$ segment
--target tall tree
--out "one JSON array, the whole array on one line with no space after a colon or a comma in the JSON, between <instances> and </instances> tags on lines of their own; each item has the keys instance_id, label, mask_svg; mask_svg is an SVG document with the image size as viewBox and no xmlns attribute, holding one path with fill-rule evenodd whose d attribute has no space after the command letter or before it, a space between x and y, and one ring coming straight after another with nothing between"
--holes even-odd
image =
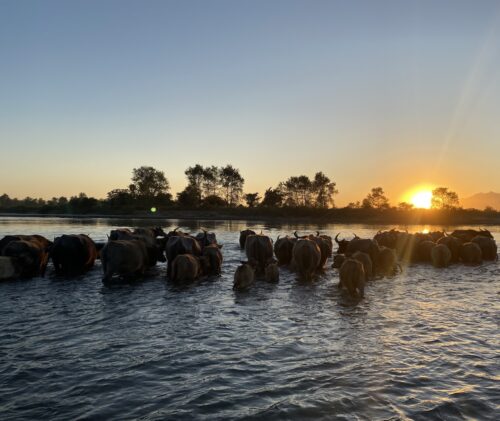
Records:
<instances>
[{"instance_id":1,"label":"tall tree","mask_svg":"<svg viewBox=\"0 0 500 421\"><path fill-rule=\"evenodd\" d=\"M244 199L246 203L249 208L253 208L257 206L259 204L260 198L259 194L257 193L248 193L244 195Z\"/></svg>"},{"instance_id":2,"label":"tall tree","mask_svg":"<svg viewBox=\"0 0 500 421\"><path fill-rule=\"evenodd\" d=\"M389 200L385 195L384 191L382 187L375 187L371 189L371 193L367 195L367 196L363 201L363 207L367 208L384 209L389 208Z\"/></svg>"},{"instance_id":3,"label":"tall tree","mask_svg":"<svg viewBox=\"0 0 500 421\"><path fill-rule=\"evenodd\" d=\"M336 183L331 181L323 172L317 172L312 183L312 189L315 195L315 206L321 208L327 208L334 205L333 196L334 194L338 194L338 190L336 188Z\"/></svg>"},{"instance_id":4,"label":"tall tree","mask_svg":"<svg viewBox=\"0 0 500 421\"><path fill-rule=\"evenodd\" d=\"M235 168L230 165L227 165L219 170L220 182L224 197L226 202L230 206L234 206L238 204L240 200L243 190L244 178L240 175L239 170Z\"/></svg>"},{"instance_id":5,"label":"tall tree","mask_svg":"<svg viewBox=\"0 0 500 421\"><path fill-rule=\"evenodd\" d=\"M135 196L142 199L153 199L153 198L169 196L170 185L163 172L149 166L141 166L141 167L133 169L132 183L129 187L130 192Z\"/></svg>"},{"instance_id":6,"label":"tall tree","mask_svg":"<svg viewBox=\"0 0 500 421\"><path fill-rule=\"evenodd\" d=\"M284 195L282 191L279 186L278 187L274 189L270 187L265 192L264 197L260 205L263 207L270 207L268 208L276 207L280 207L283 205Z\"/></svg>"},{"instance_id":7,"label":"tall tree","mask_svg":"<svg viewBox=\"0 0 500 421\"><path fill-rule=\"evenodd\" d=\"M307 206L311 204L312 190L313 185L310 179L304 175L299 176L293 176L286 180L284 184L284 189L286 197L285 205L292 206Z\"/></svg>"},{"instance_id":8,"label":"tall tree","mask_svg":"<svg viewBox=\"0 0 500 421\"><path fill-rule=\"evenodd\" d=\"M197 198L198 203L194 205L197 206L200 204L202 197L202 190L204 178L205 169L200 164L196 164L196 165L185 170L185 174L188 180L188 184L191 188L189 190L189 195L191 195L191 199Z\"/></svg>"},{"instance_id":9,"label":"tall tree","mask_svg":"<svg viewBox=\"0 0 500 421\"><path fill-rule=\"evenodd\" d=\"M202 180L203 197L212 196L217 196L218 191L220 183L219 174L219 169L215 166L211 166L203 168L203 182Z\"/></svg>"},{"instance_id":10,"label":"tall tree","mask_svg":"<svg viewBox=\"0 0 500 421\"><path fill-rule=\"evenodd\" d=\"M438 187L432 191L431 207L435 209L451 209L459 207L459 199L457 193L449 190L447 187Z\"/></svg>"}]
</instances>

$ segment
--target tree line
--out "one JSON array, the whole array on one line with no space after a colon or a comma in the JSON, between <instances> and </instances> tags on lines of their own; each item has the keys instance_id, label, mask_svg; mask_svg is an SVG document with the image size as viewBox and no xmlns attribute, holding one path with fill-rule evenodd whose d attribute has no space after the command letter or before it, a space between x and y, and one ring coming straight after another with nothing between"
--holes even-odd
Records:
<instances>
[{"instance_id":1,"label":"tree line","mask_svg":"<svg viewBox=\"0 0 500 421\"><path fill-rule=\"evenodd\" d=\"M262 197L256 192L244 192L244 179L239 170L231 165L220 167L195 164L184 171L188 185L174 197L171 193L170 183L164 173L150 166L143 166L133 169L130 183L127 188L119 188L109 191L105 199L90 198L84 193L68 198L64 197L54 197L48 200L27 197L23 199L10 198L7 194L0 195L0 210L16 212L64 213L84 214L91 213L121 213L150 210L184 209L255 208L265 209L282 208L318 209L323 210L335 208L334 198L338 191L336 183L319 170L311 179L306 175L292 176L273 187L266 189ZM374 187L362 201L348 203L347 209L399 210L408 211L414 207L410 204L405 202L392 206L382 187ZM432 207L436 209L448 210L459 208L459 199L457 194L445 187L439 187L432 191Z\"/></svg>"}]
</instances>

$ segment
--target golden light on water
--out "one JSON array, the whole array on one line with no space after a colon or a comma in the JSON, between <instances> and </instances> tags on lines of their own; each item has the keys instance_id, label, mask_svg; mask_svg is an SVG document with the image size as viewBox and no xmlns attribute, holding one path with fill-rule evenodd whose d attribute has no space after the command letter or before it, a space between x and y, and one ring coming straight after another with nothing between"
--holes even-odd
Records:
<instances>
[{"instance_id":1,"label":"golden light on water","mask_svg":"<svg viewBox=\"0 0 500 421\"><path fill-rule=\"evenodd\" d=\"M427 190L422 190L424 191L419 191L415 193L411 196L411 205L412 203L415 208L421 208L428 209L431 207L432 193L431 191Z\"/></svg>"}]
</instances>

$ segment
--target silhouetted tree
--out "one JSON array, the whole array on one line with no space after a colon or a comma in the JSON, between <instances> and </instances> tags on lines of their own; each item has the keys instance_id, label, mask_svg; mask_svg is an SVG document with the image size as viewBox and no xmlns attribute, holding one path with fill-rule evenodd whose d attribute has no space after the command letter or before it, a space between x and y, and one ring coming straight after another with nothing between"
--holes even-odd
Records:
<instances>
[{"instance_id":1,"label":"silhouetted tree","mask_svg":"<svg viewBox=\"0 0 500 421\"><path fill-rule=\"evenodd\" d=\"M194 185L189 184L183 191L177 194L177 202L179 206L183 207L192 208L199 207L201 204L200 196L201 198L201 193L198 188Z\"/></svg>"},{"instance_id":2,"label":"silhouetted tree","mask_svg":"<svg viewBox=\"0 0 500 421\"><path fill-rule=\"evenodd\" d=\"M227 202L223 199L220 197L216 195L209 195L202 200L202 206L206 208L216 208L225 207L227 206Z\"/></svg>"},{"instance_id":3,"label":"silhouetted tree","mask_svg":"<svg viewBox=\"0 0 500 421\"><path fill-rule=\"evenodd\" d=\"M284 195L279 185L276 189L268 188L265 192L264 197L260 205L259 206L272 208L273 207L281 207L283 204L284 199Z\"/></svg>"},{"instance_id":4,"label":"silhouetted tree","mask_svg":"<svg viewBox=\"0 0 500 421\"><path fill-rule=\"evenodd\" d=\"M235 168L228 164L227 166L220 169L219 172L221 188L223 192L223 196L226 202L230 206L234 206L238 204L241 198L243 188L244 180L242 176L240 175L239 170Z\"/></svg>"},{"instance_id":5,"label":"silhouetted tree","mask_svg":"<svg viewBox=\"0 0 500 421\"><path fill-rule=\"evenodd\" d=\"M138 198L143 199L154 199L160 197L162 198L169 197L170 186L168 181L163 172L159 171L152 167L146 166L141 166L141 167L133 169L132 184L130 184L129 189L132 194Z\"/></svg>"},{"instance_id":6,"label":"silhouetted tree","mask_svg":"<svg viewBox=\"0 0 500 421\"><path fill-rule=\"evenodd\" d=\"M305 206L312 205L311 201L313 184L308 176L302 175L300 176L293 176L284 182L282 186L285 196L285 204L288 206Z\"/></svg>"},{"instance_id":7,"label":"silhouetted tree","mask_svg":"<svg viewBox=\"0 0 500 421\"><path fill-rule=\"evenodd\" d=\"M218 196L218 191L220 184L219 173L219 169L215 166L211 166L203 169L203 182L202 180L203 197L214 196Z\"/></svg>"},{"instance_id":8,"label":"silhouetted tree","mask_svg":"<svg viewBox=\"0 0 500 421\"><path fill-rule=\"evenodd\" d=\"M450 191L445 187L438 187L432 191L431 207L435 209L451 209L459 207L459 200L458 196L456 192Z\"/></svg>"},{"instance_id":9,"label":"silhouetted tree","mask_svg":"<svg viewBox=\"0 0 500 421\"><path fill-rule=\"evenodd\" d=\"M190 187L189 191L186 191L186 194L190 195L190 199L189 199L192 204L191 206L199 206L201 202L202 196L202 191L204 179L205 169L200 164L196 164L196 165L185 170L185 174L188 180L188 187ZM193 195L197 194L195 203L192 203Z\"/></svg>"},{"instance_id":10,"label":"silhouetted tree","mask_svg":"<svg viewBox=\"0 0 500 421\"><path fill-rule=\"evenodd\" d=\"M404 202L400 202L398 205L398 210L404 211L408 211L413 209L414 207L414 205L410 203Z\"/></svg>"},{"instance_id":11,"label":"silhouetted tree","mask_svg":"<svg viewBox=\"0 0 500 421\"><path fill-rule=\"evenodd\" d=\"M115 189L107 193L107 199L110 206L114 208L124 207L130 205L134 203L134 198L129 189Z\"/></svg>"},{"instance_id":12,"label":"silhouetted tree","mask_svg":"<svg viewBox=\"0 0 500 421\"><path fill-rule=\"evenodd\" d=\"M375 187L371 189L371 193L367 195L366 199L363 199L362 206L365 208L386 209L389 208L389 201L384 192L382 187Z\"/></svg>"},{"instance_id":13,"label":"silhouetted tree","mask_svg":"<svg viewBox=\"0 0 500 421\"><path fill-rule=\"evenodd\" d=\"M321 208L327 208L334 205L333 196L339 192L336 188L336 183L331 181L323 172L317 172L314 179L312 183L312 189L315 195L315 206Z\"/></svg>"},{"instance_id":14,"label":"silhouetted tree","mask_svg":"<svg viewBox=\"0 0 500 421\"><path fill-rule=\"evenodd\" d=\"M248 193L244 195L244 199L246 203L249 208L253 208L257 206L259 204L260 198L259 194L257 193Z\"/></svg>"}]
</instances>

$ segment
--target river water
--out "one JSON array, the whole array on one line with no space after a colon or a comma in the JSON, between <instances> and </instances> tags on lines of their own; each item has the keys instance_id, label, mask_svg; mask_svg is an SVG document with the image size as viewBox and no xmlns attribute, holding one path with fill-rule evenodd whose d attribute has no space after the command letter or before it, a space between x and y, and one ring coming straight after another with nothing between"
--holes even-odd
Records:
<instances>
[{"instance_id":1,"label":"river water","mask_svg":"<svg viewBox=\"0 0 500 421\"><path fill-rule=\"evenodd\" d=\"M166 264L157 265L143 281L104 288L100 263L86 275L70 279L55 276L50 265L45 278L0 282L0 419L5 420L23 419L52 420L96 419L186 420L201 419L358 419L365 420L410 419L500 419L499 327L500 313L500 262L489 262L475 268L457 265L443 270L420 264L406 268L403 274L369 283L362 301L354 303L337 290L338 274L331 268L311 283L302 282L284 268L277 286L259 282L246 293L232 291L234 269L244 257L237 244L240 230L247 227L260 230L274 238L283 233L320 231L329 234L372 236L380 227L357 225L280 225L251 222L163 221L164 229L180 226L196 232L201 226L215 231L223 249L224 260L222 277L201 280L181 288L165 280ZM11 218L0 218L0 236L17 233L38 233L50 238L65 233L84 233L102 242L111 228L151 225L145 221L99 219ZM500 244L500 226L489 226L496 239ZM409 226L410 233L427 227Z\"/></svg>"}]
</instances>

